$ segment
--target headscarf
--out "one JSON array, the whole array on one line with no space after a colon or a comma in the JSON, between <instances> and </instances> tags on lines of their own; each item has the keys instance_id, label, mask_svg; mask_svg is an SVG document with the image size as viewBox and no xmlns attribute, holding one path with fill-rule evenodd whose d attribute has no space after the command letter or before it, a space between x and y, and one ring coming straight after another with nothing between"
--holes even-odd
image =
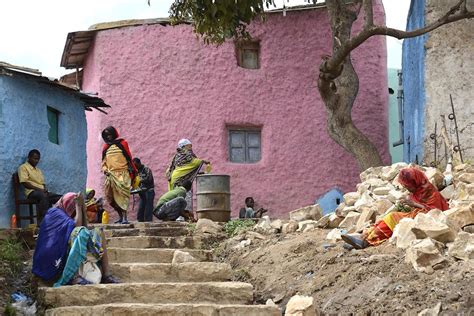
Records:
<instances>
[{"instance_id":1,"label":"headscarf","mask_svg":"<svg viewBox=\"0 0 474 316\"><path fill-rule=\"evenodd\" d=\"M95 204L95 200L96 201L94 197L95 197L95 190L91 188L86 188L85 195L85 201L86 207L90 207L88 206ZM89 199L89 194L92 192L94 192L94 196L93 197Z\"/></svg>"},{"instance_id":2,"label":"headscarf","mask_svg":"<svg viewBox=\"0 0 474 316\"><path fill-rule=\"evenodd\" d=\"M181 139L178 143L178 144L177 148L180 149L182 149L184 146L192 144L190 140L186 139Z\"/></svg>"},{"instance_id":3,"label":"headscarf","mask_svg":"<svg viewBox=\"0 0 474 316\"><path fill-rule=\"evenodd\" d=\"M399 172L398 181L406 188L411 192L410 197L413 201L423 205L427 210L435 209L439 209L443 211L448 209L449 207L447 202L444 198L438 191L429 181L425 174L417 168L412 167L408 167L403 169Z\"/></svg>"},{"instance_id":4,"label":"headscarf","mask_svg":"<svg viewBox=\"0 0 474 316\"><path fill-rule=\"evenodd\" d=\"M94 196L93 197L95 196L95 190L91 188L86 188L85 193L85 198L87 199L89 194L92 192L94 192Z\"/></svg>"},{"instance_id":5,"label":"headscarf","mask_svg":"<svg viewBox=\"0 0 474 316\"><path fill-rule=\"evenodd\" d=\"M77 193L70 192L65 194L64 194L54 206L55 207L63 210L67 215L71 217L74 213L76 209L75 200L77 196Z\"/></svg>"},{"instance_id":6,"label":"headscarf","mask_svg":"<svg viewBox=\"0 0 474 316\"><path fill-rule=\"evenodd\" d=\"M105 143L102 149L102 161L105 157L108 149L111 145L116 145L122 152L127 161L129 173L132 181L138 172L133 162L133 158L131 153L127 142L123 139L119 137L119 133L116 128L112 126L107 126L102 132L102 137ZM105 132L108 131L114 139L110 141L105 138Z\"/></svg>"},{"instance_id":7,"label":"headscarf","mask_svg":"<svg viewBox=\"0 0 474 316\"><path fill-rule=\"evenodd\" d=\"M110 145L113 144L121 140L117 138L119 137L119 135L118 131L115 127L111 126L107 126L102 132L102 134L101 134L104 141L105 142ZM105 133L108 132L112 135L113 138L112 141L108 141L105 136Z\"/></svg>"}]
</instances>

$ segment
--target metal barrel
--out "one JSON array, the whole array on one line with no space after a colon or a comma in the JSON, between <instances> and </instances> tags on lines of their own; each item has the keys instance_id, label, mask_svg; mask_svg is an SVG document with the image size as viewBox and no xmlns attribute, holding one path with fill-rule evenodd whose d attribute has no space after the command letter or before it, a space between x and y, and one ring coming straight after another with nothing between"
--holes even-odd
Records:
<instances>
[{"instance_id":1,"label":"metal barrel","mask_svg":"<svg viewBox=\"0 0 474 316\"><path fill-rule=\"evenodd\" d=\"M197 215L198 219L209 219L218 222L226 222L230 220L231 209L230 206L230 175L204 174L206 175L200 175L196 177L197 187L196 198L197 196Z\"/></svg>"}]
</instances>

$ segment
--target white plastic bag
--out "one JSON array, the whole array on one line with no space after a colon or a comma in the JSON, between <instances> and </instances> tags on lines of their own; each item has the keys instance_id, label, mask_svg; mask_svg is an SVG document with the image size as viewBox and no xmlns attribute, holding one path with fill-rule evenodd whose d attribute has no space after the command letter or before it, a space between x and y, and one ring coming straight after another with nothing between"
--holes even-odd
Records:
<instances>
[{"instance_id":1,"label":"white plastic bag","mask_svg":"<svg viewBox=\"0 0 474 316\"><path fill-rule=\"evenodd\" d=\"M101 281L102 276L101 271L99 267L96 262L86 261L81 264L81 265L78 272L79 275L88 281L94 284L99 284Z\"/></svg>"}]
</instances>

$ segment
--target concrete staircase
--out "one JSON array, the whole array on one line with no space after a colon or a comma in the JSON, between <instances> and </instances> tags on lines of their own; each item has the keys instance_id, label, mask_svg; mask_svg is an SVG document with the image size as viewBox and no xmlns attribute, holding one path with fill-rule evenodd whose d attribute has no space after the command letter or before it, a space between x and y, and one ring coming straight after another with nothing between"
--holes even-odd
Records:
<instances>
[{"instance_id":1,"label":"concrete staircase","mask_svg":"<svg viewBox=\"0 0 474 316\"><path fill-rule=\"evenodd\" d=\"M263 316L269 315L276 316L281 314L277 306L253 305L253 288L251 284L239 282L231 282L232 272L229 264L212 262L212 251L200 249L203 241L200 237L188 235L187 223L172 223L136 223L128 225L104 225L105 233L108 240L108 250L112 273L124 283L117 284L104 284L81 286L65 286L58 288L40 287L38 293L39 302L46 308L45 315L196 315L211 315L216 316L229 315ZM200 262L171 263L175 249L188 252Z\"/></svg>"}]
</instances>

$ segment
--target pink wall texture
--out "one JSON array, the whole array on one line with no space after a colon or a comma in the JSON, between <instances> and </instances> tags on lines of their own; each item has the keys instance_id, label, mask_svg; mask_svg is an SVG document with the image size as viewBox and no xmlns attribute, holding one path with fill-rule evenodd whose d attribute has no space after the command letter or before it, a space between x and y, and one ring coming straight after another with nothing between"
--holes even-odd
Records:
<instances>
[{"instance_id":1,"label":"pink wall texture","mask_svg":"<svg viewBox=\"0 0 474 316\"><path fill-rule=\"evenodd\" d=\"M319 64L322 56L330 53L332 42L326 9L309 10L269 14L266 22L252 25L252 35L260 40L261 50L260 58L261 68L257 70L241 68L237 65L233 41L217 47L204 44L188 25L164 26L157 24L98 31L84 68L83 90L97 92L112 108L107 116L96 112L87 113L88 129L88 186L101 190L103 178L100 172L101 150L101 130L110 124L116 126L124 138L128 140L132 153L153 170L155 178L155 190L157 198L168 189L164 173L180 138L190 138L197 156L212 161L214 173L231 175L231 206L234 217L243 205L245 196L253 196L258 204L269 209L271 217L287 217L288 211L314 203L316 198L335 186L345 191L354 190L359 172L355 160L330 139L326 131L326 112L316 86ZM353 52L352 58L360 78L360 91L352 113L355 123L377 146L385 161L389 163L387 120L388 101L385 38L378 37L371 39ZM253 164L239 164L230 162L228 152L228 127L260 127L262 138L262 160ZM377 1L375 15L380 23L385 23L382 5Z\"/></svg>"}]
</instances>

